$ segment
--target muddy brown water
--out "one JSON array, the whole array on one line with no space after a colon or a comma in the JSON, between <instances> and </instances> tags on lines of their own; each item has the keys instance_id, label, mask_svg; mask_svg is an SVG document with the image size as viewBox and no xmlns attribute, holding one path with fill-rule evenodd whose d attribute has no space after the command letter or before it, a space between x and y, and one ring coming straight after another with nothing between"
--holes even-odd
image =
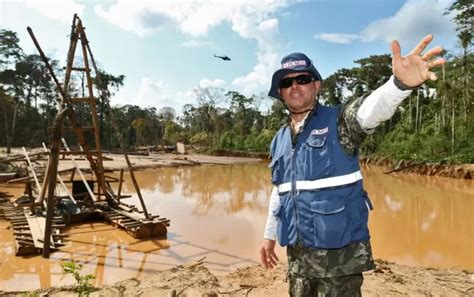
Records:
<instances>
[{"instance_id":1,"label":"muddy brown water","mask_svg":"<svg viewBox=\"0 0 474 297\"><path fill-rule=\"evenodd\" d=\"M72 284L73 278L63 275L60 264L65 261L72 260L83 265L82 274L95 274L94 285L113 283L128 278L140 276L206 257L206 266L215 273L224 273L242 266L258 263L258 250L261 243L271 188L269 181L269 170L263 163L225 166L205 166L178 168L166 168L143 171L136 173L149 212L172 219L167 239L138 240L111 226L98 222L78 225L69 229L70 236L66 247L52 254L49 260L38 257L15 257L15 248L12 235L5 221L0 221L0 290L11 291ZM383 174L379 167L364 169L365 186L375 207L369 221L375 257L407 265L445 268L454 267L474 269L474 181L422 176ZM0 186L0 191L8 191L15 195L21 194L22 188L7 188ZM123 189L124 194L134 188L128 180ZM281 259L285 260L285 250L281 248L277 250ZM139 206L137 198L133 197L126 202Z\"/></svg>"}]
</instances>

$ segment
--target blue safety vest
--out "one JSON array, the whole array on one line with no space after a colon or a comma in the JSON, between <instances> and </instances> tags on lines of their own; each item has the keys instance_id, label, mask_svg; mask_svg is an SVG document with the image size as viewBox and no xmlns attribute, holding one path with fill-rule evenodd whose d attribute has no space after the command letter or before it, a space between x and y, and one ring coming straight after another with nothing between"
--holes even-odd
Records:
<instances>
[{"instance_id":1,"label":"blue safety vest","mask_svg":"<svg viewBox=\"0 0 474 297\"><path fill-rule=\"evenodd\" d=\"M296 142L292 144L290 127L286 126L280 129L272 141L271 148L272 161L270 165L272 172L272 182L278 189L280 204L274 213L278 220L277 235L280 246L295 245L298 240L305 246L325 249L340 248L354 241L366 241L370 237L367 225L368 219L368 209L372 209L371 203L363 187L357 154L350 155L345 152L338 141L337 123L340 107L328 107L319 104L306 124L303 131L296 136Z\"/></svg>"}]
</instances>

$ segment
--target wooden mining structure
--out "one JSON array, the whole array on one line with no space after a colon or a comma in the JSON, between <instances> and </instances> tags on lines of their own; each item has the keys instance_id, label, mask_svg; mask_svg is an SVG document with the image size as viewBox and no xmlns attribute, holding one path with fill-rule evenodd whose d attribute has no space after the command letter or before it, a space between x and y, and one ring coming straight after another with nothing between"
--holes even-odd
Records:
<instances>
[{"instance_id":1,"label":"wooden mining structure","mask_svg":"<svg viewBox=\"0 0 474 297\"><path fill-rule=\"evenodd\" d=\"M25 194L13 202L7 197L0 197L0 217L10 222L15 238L18 255L42 253L43 257L48 258L51 250L57 249L64 245L64 236L63 231L70 223L82 221L92 218L102 220L122 229L136 238L165 237L170 221L157 215L152 215L148 212L134 174L134 170L127 154L122 136L118 131L110 106L107 95L101 93L100 97L106 107L108 121L113 125L127 163L130 176L142 209L123 203L122 199L132 196L121 194L124 170L120 170L119 178L109 175L110 171L104 170L99 128L94 93L91 63L95 74L95 81L100 85L101 74L98 70L81 20L78 16L74 15L72 25L64 81L60 84L36 39L31 28L27 29L60 94L58 101L58 112L50 131L49 149L43 143L43 151L30 154L23 148L23 156L4 159L0 162L12 162L23 161L27 163L28 173L26 177L10 180L9 183L25 183ZM68 92L72 71L81 73L85 77L86 87L82 97L70 97ZM89 125L81 125L74 110L80 105L90 112ZM73 131L78 144L78 150L71 151L62 135L68 131ZM58 170L61 155L74 163L74 168ZM83 67L74 66L75 51L79 44L82 56ZM76 162L77 157L87 160L91 168L81 169ZM33 163L40 158L47 161L46 167L34 168ZM117 193L113 191L112 183L118 183ZM86 142L93 138L91 146Z\"/></svg>"}]
</instances>

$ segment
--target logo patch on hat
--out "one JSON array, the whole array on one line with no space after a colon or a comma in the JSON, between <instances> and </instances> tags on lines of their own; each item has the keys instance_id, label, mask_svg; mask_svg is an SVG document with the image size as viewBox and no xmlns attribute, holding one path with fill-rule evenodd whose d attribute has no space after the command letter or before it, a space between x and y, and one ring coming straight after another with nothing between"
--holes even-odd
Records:
<instances>
[{"instance_id":1,"label":"logo patch on hat","mask_svg":"<svg viewBox=\"0 0 474 297\"><path fill-rule=\"evenodd\" d=\"M300 66L306 66L307 64L305 60L298 60L296 61L290 61L282 64L282 68L292 68Z\"/></svg>"},{"instance_id":2,"label":"logo patch on hat","mask_svg":"<svg viewBox=\"0 0 474 297\"><path fill-rule=\"evenodd\" d=\"M326 127L322 129L313 129L310 134L311 136L316 135L320 135L327 134L328 132L328 127Z\"/></svg>"}]
</instances>

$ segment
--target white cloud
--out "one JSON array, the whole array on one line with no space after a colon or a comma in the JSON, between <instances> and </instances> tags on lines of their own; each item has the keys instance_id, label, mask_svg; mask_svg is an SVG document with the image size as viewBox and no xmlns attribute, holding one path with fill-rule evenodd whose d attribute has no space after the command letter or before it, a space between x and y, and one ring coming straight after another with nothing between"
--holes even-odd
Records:
<instances>
[{"instance_id":1,"label":"white cloud","mask_svg":"<svg viewBox=\"0 0 474 297\"><path fill-rule=\"evenodd\" d=\"M377 20L371 23L357 34L331 33L324 33L315 35L315 38L334 43L349 43L355 40L360 40L365 42L380 41L389 42L395 38L403 43L415 44L424 36L428 34L432 34L436 37L441 37L452 38L455 34L454 25L448 16L443 15L452 1L450 0L408 0L395 15L384 19Z\"/></svg>"},{"instance_id":2,"label":"white cloud","mask_svg":"<svg viewBox=\"0 0 474 297\"><path fill-rule=\"evenodd\" d=\"M173 93L166 82L159 80L154 80L145 76L141 81L135 98L129 98L128 102L134 102L132 103L144 107L156 107L159 109L165 106L173 107L176 103L174 98Z\"/></svg>"},{"instance_id":3,"label":"white cloud","mask_svg":"<svg viewBox=\"0 0 474 297\"><path fill-rule=\"evenodd\" d=\"M333 33L332 33L319 33L321 34L316 34L314 37L317 39L319 39L333 43L347 44L351 42L360 38L360 36L356 34Z\"/></svg>"},{"instance_id":4,"label":"white cloud","mask_svg":"<svg viewBox=\"0 0 474 297\"><path fill-rule=\"evenodd\" d=\"M278 67L280 52L278 21L270 16L278 10L288 5L288 0L266 0L226 1L218 0L202 2L197 0L189 1L144 1L132 2L128 0L118 0L118 2L107 9L99 5L95 7L97 15L122 28L143 37L168 25L176 26L181 32L192 37L206 36L209 29L225 22L231 24L232 30L237 33L243 38L256 40L258 47L258 51L256 55L257 61L251 72L244 76L234 79L233 85L240 88L247 94L252 93L267 85L273 70ZM191 41L182 45L193 46L202 45L198 42Z\"/></svg>"},{"instance_id":5,"label":"white cloud","mask_svg":"<svg viewBox=\"0 0 474 297\"><path fill-rule=\"evenodd\" d=\"M112 102L121 106L129 104L137 105L143 108L155 107L158 110L164 107L171 107L175 109L178 116L182 111L182 107L186 104L190 103L192 104L196 102L191 92L179 91L173 90L166 82L159 80L154 80L148 77L143 77L137 86L120 89L115 95Z\"/></svg>"},{"instance_id":6,"label":"white cloud","mask_svg":"<svg viewBox=\"0 0 474 297\"><path fill-rule=\"evenodd\" d=\"M72 0L51 0L43 1L31 0L27 0L25 3L27 7L28 7L37 11L42 15L48 18L70 23L72 21L72 17L76 12L79 16L82 15L85 7L84 5L77 4Z\"/></svg>"},{"instance_id":7,"label":"white cloud","mask_svg":"<svg viewBox=\"0 0 474 297\"><path fill-rule=\"evenodd\" d=\"M274 69L278 68L279 61L280 57L278 37L279 36L278 21L274 19L265 20L253 27L253 31L246 31L247 28L252 27L248 20L244 19L237 23L243 27L241 27L244 34L252 34L253 38L257 40L258 49L257 58L257 63L253 68L251 72L245 76L236 78L232 83L235 86L240 88L245 95L249 95L256 92L261 86L268 86L270 78Z\"/></svg>"},{"instance_id":8,"label":"white cloud","mask_svg":"<svg viewBox=\"0 0 474 297\"><path fill-rule=\"evenodd\" d=\"M212 3L197 1L140 1L120 0L107 10L101 5L95 5L95 12L101 17L107 20L111 23L127 31L135 33L143 37L165 26L172 25L177 27L183 32L193 37L206 35L209 28L216 25L229 18L232 13L234 4L219 1Z\"/></svg>"},{"instance_id":9,"label":"white cloud","mask_svg":"<svg viewBox=\"0 0 474 297\"><path fill-rule=\"evenodd\" d=\"M214 45L214 43L209 41L193 40L189 40L180 44L181 47L196 48L212 46Z\"/></svg>"},{"instance_id":10,"label":"white cloud","mask_svg":"<svg viewBox=\"0 0 474 297\"><path fill-rule=\"evenodd\" d=\"M214 88L223 87L225 83L225 81L221 79L210 80L206 78L204 79L202 79L199 83L199 87L203 88L212 87Z\"/></svg>"},{"instance_id":11,"label":"white cloud","mask_svg":"<svg viewBox=\"0 0 474 297\"><path fill-rule=\"evenodd\" d=\"M370 24L360 33L363 41L373 41L377 40L390 41L394 39L407 42L416 42L426 35L432 33L436 35L446 35L454 32L454 26L449 17L443 15L451 1L447 0L411 0L406 2L398 12L392 17L376 21Z\"/></svg>"}]
</instances>

